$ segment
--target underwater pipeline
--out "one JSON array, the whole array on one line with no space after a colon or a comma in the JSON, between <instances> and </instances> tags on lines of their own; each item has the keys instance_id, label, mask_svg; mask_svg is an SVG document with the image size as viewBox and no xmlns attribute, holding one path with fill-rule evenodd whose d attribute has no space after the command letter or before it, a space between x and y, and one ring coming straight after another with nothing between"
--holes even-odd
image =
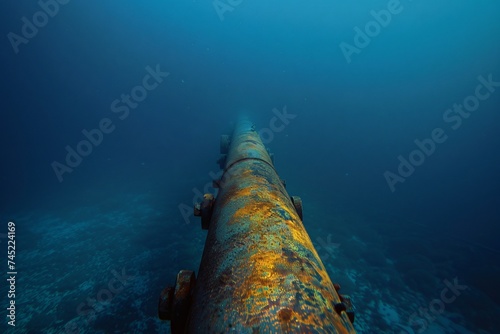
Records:
<instances>
[{"instance_id":1,"label":"underwater pipeline","mask_svg":"<svg viewBox=\"0 0 500 334\"><path fill-rule=\"evenodd\" d=\"M218 190L216 198L213 194L205 194L203 202L194 206L195 215L201 217L202 228L208 231L198 275L189 270L181 270L177 275L175 285L165 288L160 295L158 312L161 320L169 320L172 333L353 333L354 310L350 298L339 293L340 286L332 282L302 222L302 203L299 197L289 196L274 167L273 159L250 121L241 118L237 123L231 136L224 135L221 139L221 157L218 162L223 170L222 178L213 183Z\"/></svg>"}]
</instances>

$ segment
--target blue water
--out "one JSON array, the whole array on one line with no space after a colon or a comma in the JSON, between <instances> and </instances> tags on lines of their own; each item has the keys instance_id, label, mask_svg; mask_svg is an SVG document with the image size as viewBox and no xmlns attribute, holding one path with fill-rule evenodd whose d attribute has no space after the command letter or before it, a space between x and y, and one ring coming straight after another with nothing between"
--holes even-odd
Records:
<instances>
[{"instance_id":1,"label":"blue water","mask_svg":"<svg viewBox=\"0 0 500 334\"><path fill-rule=\"evenodd\" d=\"M476 1L295 1L114 1L43 0L5 3L0 14L2 71L0 203L2 278L7 276L8 221L16 223L16 298L8 298L9 283L1 283L2 333L140 333L169 332L169 325L156 318L159 291L173 282L179 269L198 269L206 235L198 219L185 211L218 171L219 137L229 132L239 114L246 114L256 125L275 156L275 166L291 195L300 195L304 203L304 223L330 275L354 301L356 309L355 327L359 333L500 333L500 294L497 288L500 277L500 179L497 174L500 161L500 2L482 0ZM7 323L9 301L15 300L15 327Z\"/></svg>"}]
</instances>

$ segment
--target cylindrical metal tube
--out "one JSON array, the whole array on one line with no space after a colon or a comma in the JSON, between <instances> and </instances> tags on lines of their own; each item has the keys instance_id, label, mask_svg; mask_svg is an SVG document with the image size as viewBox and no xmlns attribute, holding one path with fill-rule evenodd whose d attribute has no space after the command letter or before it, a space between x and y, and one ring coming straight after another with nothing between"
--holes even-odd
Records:
<instances>
[{"instance_id":1,"label":"cylindrical metal tube","mask_svg":"<svg viewBox=\"0 0 500 334\"><path fill-rule=\"evenodd\" d=\"M244 119L237 123L232 135L223 176L219 184L219 191L215 203L193 297L187 328L189 333L351 333L355 332L345 312L336 313L334 305L340 303L340 299L292 203L290 198L275 170L268 153L252 124Z\"/></svg>"}]
</instances>

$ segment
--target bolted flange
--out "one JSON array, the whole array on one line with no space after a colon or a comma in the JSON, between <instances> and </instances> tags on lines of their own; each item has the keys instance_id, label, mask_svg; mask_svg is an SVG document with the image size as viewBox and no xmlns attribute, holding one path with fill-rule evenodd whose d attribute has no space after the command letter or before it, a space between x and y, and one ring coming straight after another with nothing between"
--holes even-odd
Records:
<instances>
[{"instance_id":1,"label":"bolted flange","mask_svg":"<svg viewBox=\"0 0 500 334\"><path fill-rule=\"evenodd\" d=\"M213 207L215 200L214 196L211 194L206 194L202 197L204 197L203 202L201 203L196 204L194 208L194 215L197 216L201 217L201 221L202 229L207 230L208 230L210 224L211 216L212 218Z\"/></svg>"},{"instance_id":2,"label":"bolted flange","mask_svg":"<svg viewBox=\"0 0 500 334\"><path fill-rule=\"evenodd\" d=\"M345 311L351 323L354 323L355 317L355 308L352 303L350 296L341 294L340 295L339 291L341 287L338 283L334 283L334 287L338 294L340 299L340 303L338 303L334 304L335 311L340 315L342 311Z\"/></svg>"},{"instance_id":3,"label":"bolted flange","mask_svg":"<svg viewBox=\"0 0 500 334\"><path fill-rule=\"evenodd\" d=\"M171 333L175 334L178 333L185 333L185 329L191 303L191 297L194 290L196 278L194 272L189 270L182 270L177 274L175 287L166 287L161 293L158 308L158 315L161 320L171 320Z\"/></svg>"},{"instance_id":4,"label":"bolted flange","mask_svg":"<svg viewBox=\"0 0 500 334\"><path fill-rule=\"evenodd\" d=\"M303 210L302 201L300 197L296 196L291 196L291 200L298 215L301 220L303 220Z\"/></svg>"},{"instance_id":5,"label":"bolted flange","mask_svg":"<svg viewBox=\"0 0 500 334\"><path fill-rule=\"evenodd\" d=\"M349 295L341 295L342 302L346 305L346 309L345 312L346 312L351 323L354 323L355 317L355 308L352 303L352 301Z\"/></svg>"},{"instance_id":6,"label":"bolted flange","mask_svg":"<svg viewBox=\"0 0 500 334\"><path fill-rule=\"evenodd\" d=\"M158 308L158 315L161 321L162 320L171 320L172 318L172 303L174 296L174 292L175 288L173 287L167 287L161 292L160 296Z\"/></svg>"}]
</instances>

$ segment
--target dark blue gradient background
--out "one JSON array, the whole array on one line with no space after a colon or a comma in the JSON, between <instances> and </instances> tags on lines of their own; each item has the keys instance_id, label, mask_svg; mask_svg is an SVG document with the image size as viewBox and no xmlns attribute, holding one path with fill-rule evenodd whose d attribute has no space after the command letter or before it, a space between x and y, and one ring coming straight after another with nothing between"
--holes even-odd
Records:
<instances>
[{"instance_id":1,"label":"dark blue gradient background","mask_svg":"<svg viewBox=\"0 0 500 334\"><path fill-rule=\"evenodd\" d=\"M36 247L29 229L47 216L68 220L68 213L83 207L100 207L102 215L131 208L131 204L119 199L111 210L102 204L125 193L147 193L152 207L164 212L149 238L176 233L175 238L188 237L194 228L202 240L195 255L174 261L165 253L163 265L173 272L188 266L196 269L205 236L193 216L187 228L177 205L184 203L191 205L193 190L210 181L208 173L217 170L219 136L229 131L239 112L247 113L260 129L269 125L274 107L298 116L268 144L275 154L277 172L287 181L290 193L303 196L305 210L329 218L304 221L313 241L322 233L336 234L340 223L335 214L363 216L359 224L346 223L340 257L360 271L369 267L349 251L347 235L366 236L365 243L395 264L426 257L420 272L432 273L430 288L418 288L421 277L398 265L392 274L429 301L439 294L443 280L457 277L471 288L472 300L486 300L487 311L468 312L472 305L464 299L451 311L462 314L470 331L499 332L498 314L500 298L496 285L500 279L500 177L500 87L454 131L442 118L445 111L474 93L480 75L500 83L500 3L493 1L400 1L401 10L348 64L339 46L342 42L354 44L355 26L362 28L373 19L369 11L386 9L389 1L243 1L220 20L211 1L72 1L59 7L59 12L16 54L7 36L10 31L20 35L24 16L30 19L41 8L37 2L6 1L0 14L2 87L0 134L1 170L0 216L3 225L14 219L20 227L18 253L25 247ZM54 160L64 163L66 145L74 147L84 138L80 131L96 128L102 118L111 118L116 129L60 183L50 165ZM417 148L413 140L429 138L434 128L443 128L449 137L392 193L383 175L387 170L397 173L399 154L406 158ZM157 66L171 74L122 122L110 109L111 102L142 82L147 66ZM152 318L159 286L174 278L169 272L158 274L162 281L148 291ZM58 326L48 321L28 325L28 332ZM361 320L368 300L359 300L357 307ZM367 320L361 332L382 326ZM30 279L30 263L24 263L24 276ZM398 289L393 287L394 300L398 300ZM179 239L179 248L190 245ZM65 240L54 246L63 249ZM371 289L383 289L372 282ZM65 323L71 317L60 316Z\"/></svg>"}]
</instances>

